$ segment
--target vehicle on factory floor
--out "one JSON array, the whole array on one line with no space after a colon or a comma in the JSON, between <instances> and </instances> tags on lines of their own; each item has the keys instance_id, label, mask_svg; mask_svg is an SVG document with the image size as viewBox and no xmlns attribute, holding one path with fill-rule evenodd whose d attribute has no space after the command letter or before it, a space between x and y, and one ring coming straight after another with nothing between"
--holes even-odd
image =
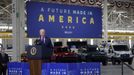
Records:
<instances>
[{"instance_id":1,"label":"vehicle on factory floor","mask_svg":"<svg viewBox=\"0 0 134 75\"><path fill-rule=\"evenodd\" d=\"M127 45L111 45L110 49L109 50L112 56L111 59L113 65L117 64L116 63L117 61L119 65L120 63L121 62L128 62L129 65L131 65L133 60L133 56L131 51L128 47Z\"/></svg>"},{"instance_id":2,"label":"vehicle on factory floor","mask_svg":"<svg viewBox=\"0 0 134 75\"><path fill-rule=\"evenodd\" d=\"M134 54L134 44L131 49L133 56Z\"/></svg>"},{"instance_id":3,"label":"vehicle on factory floor","mask_svg":"<svg viewBox=\"0 0 134 75\"><path fill-rule=\"evenodd\" d=\"M78 53L79 55L80 57L81 55L81 61L88 62L102 62L103 65L107 65L108 63L108 58L106 52L102 51L100 51L97 45L90 45L86 46L84 49L84 47L79 49Z\"/></svg>"},{"instance_id":4,"label":"vehicle on factory floor","mask_svg":"<svg viewBox=\"0 0 134 75\"><path fill-rule=\"evenodd\" d=\"M59 47L54 49L54 53L52 57L52 62L64 62L62 63L66 62L65 63L78 62L79 58L77 54L73 52L72 52L67 48L69 47Z\"/></svg>"}]
</instances>

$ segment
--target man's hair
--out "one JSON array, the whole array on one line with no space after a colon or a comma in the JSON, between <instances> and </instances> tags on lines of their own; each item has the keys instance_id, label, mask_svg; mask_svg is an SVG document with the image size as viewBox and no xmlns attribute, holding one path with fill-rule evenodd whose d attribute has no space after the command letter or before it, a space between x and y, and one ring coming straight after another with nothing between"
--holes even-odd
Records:
<instances>
[{"instance_id":1,"label":"man's hair","mask_svg":"<svg viewBox=\"0 0 134 75\"><path fill-rule=\"evenodd\" d=\"M40 31L45 31L45 29L40 29Z\"/></svg>"}]
</instances>

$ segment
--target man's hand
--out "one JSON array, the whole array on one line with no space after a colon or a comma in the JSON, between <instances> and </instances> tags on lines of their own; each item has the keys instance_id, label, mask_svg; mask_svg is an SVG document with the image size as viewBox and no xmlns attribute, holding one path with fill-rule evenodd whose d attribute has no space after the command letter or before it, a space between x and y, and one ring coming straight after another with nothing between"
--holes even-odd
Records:
<instances>
[{"instance_id":1,"label":"man's hand","mask_svg":"<svg viewBox=\"0 0 134 75\"><path fill-rule=\"evenodd\" d=\"M6 64L2 64L2 66L6 66Z\"/></svg>"}]
</instances>

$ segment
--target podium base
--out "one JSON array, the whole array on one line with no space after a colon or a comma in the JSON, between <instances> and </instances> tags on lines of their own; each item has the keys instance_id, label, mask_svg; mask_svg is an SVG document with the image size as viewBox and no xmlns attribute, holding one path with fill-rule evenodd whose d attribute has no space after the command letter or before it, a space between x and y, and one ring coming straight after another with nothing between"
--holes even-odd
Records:
<instances>
[{"instance_id":1,"label":"podium base","mask_svg":"<svg viewBox=\"0 0 134 75\"><path fill-rule=\"evenodd\" d=\"M30 66L30 75L41 75L41 71L42 67L41 69L42 64L42 60L29 60Z\"/></svg>"}]
</instances>

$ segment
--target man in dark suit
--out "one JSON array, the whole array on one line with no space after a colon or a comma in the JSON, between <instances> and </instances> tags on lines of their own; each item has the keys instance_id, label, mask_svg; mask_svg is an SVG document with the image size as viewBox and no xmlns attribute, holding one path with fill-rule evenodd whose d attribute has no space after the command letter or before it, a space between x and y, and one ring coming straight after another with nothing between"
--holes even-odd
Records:
<instances>
[{"instance_id":1,"label":"man in dark suit","mask_svg":"<svg viewBox=\"0 0 134 75\"><path fill-rule=\"evenodd\" d=\"M7 55L4 51L4 48L0 48L0 75L6 75L7 67L7 63L9 62L8 53Z\"/></svg>"},{"instance_id":2,"label":"man in dark suit","mask_svg":"<svg viewBox=\"0 0 134 75\"><path fill-rule=\"evenodd\" d=\"M49 48L52 48L53 46L50 38L45 35L45 31L46 32L44 29L40 29L39 34L40 32L40 36L39 39L36 40L36 44L38 45L42 45Z\"/></svg>"},{"instance_id":3,"label":"man in dark suit","mask_svg":"<svg viewBox=\"0 0 134 75\"><path fill-rule=\"evenodd\" d=\"M44 29L40 29L39 33L40 35L39 40L38 38L35 42L36 45L41 45L42 47L42 49L46 50L50 50L51 52L50 53L53 53L53 46L50 38L45 35L45 31L46 32ZM50 57L44 57L44 60L46 60L50 59ZM52 54L49 55L51 56Z\"/></svg>"}]
</instances>

